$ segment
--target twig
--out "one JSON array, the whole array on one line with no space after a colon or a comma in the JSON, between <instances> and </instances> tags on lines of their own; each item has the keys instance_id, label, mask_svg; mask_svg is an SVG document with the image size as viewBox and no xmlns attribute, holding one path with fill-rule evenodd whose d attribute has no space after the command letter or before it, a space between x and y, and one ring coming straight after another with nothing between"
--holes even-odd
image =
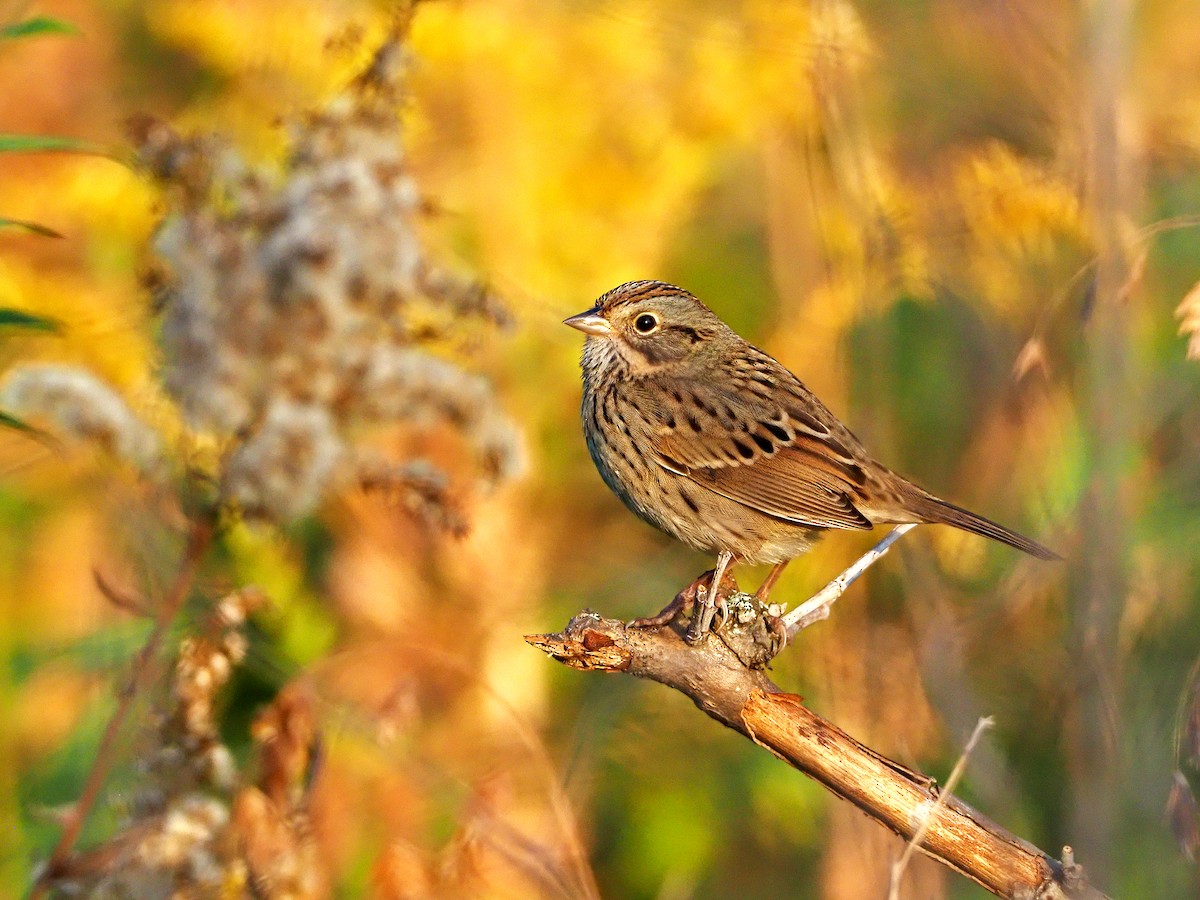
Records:
<instances>
[{"instance_id":1,"label":"twig","mask_svg":"<svg viewBox=\"0 0 1200 900\"><path fill-rule=\"evenodd\" d=\"M1046 334L1054 316L1076 287L1100 266L1100 257L1096 254L1083 263L1051 297L1043 306L1031 334L1031 339L1040 338ZM1144 252L1150 241L1161 234L1200 226L1200 216L1192 215L1181 215L1155 221L1137 230L1130 238L1130 249L1139 248Z\"/></svg>"},{"instance_id":2,"label":"twig","mask_svg":"<svg viewBox=\"0 0 1200 900\"><path fill-rule=\"evenodd\" d=\"M718 634L693 646L684 641L679 620L663 628L634 628L586 610L574 617L560 634L526 635L526 641L569 667L590 671L625 672L662 683L688 696L706 714L757 743L905 839L911 840L939 799L932 780L874 752L804 706L800 698L780 691L760 669L747 666L741 659L754 654L738 643L751 638L771 643L769 628L762 624L756 631L737 617ZM925 834L917 849L968 877L996 895L1021 900L1047 900L1066 897L1102 900L1104 895L1088 885L1077 866L1068 867L994 823L954 797L944 795L942 811L927 821Z\"/></svg>"},{"instance_id":3,"label":"twig","mask_svg":"<svg viewBox=\"0 0 1200 900\"><path fill-rule=\"evenodd\" d=\"M170 626L179 612L190 591L201 562L214 536L215 522L211 517L202 514L193 523L175 579L157 611L154 626L146 642L134 660L128 683L120 692L118 703L104 730L93 762L78 799L66 815L62 832L30 896L30 900L44 897L54 879L63 872L76 842L115 761L117 739L138 695L152 682L157 656Z\"/></svg>"},{"instance_id":4,"label":"twig","mask_svg":"<svg viewBox=\"0 0 1200 900\"><path fill-rule=\"evenodd\" d=\"M979 719L960 756L933 806L924 817L919 827L906 845L902 854L892 865L890 875L889 900L899 900L900 885L913 853L923 841L931 823L945 806L965 771L967 762L976 744L983 733L994 725L994 720L990 717L984 717Z\"/></svg>"},{"instance_id":5,"label":"twig","mask_svg":"<svg viewBox=\"0 0 1200 900\"><path fill-rule=\"evenodd\" d=\"M144 600L116 586L103 574L99 568L93 568L93 580L103 596L116 608L139 617L150 617L148 606Z\"/></svg>"},{"instance_id":6,"label":"twig","mask_svg":"<svg viewBox=\"0 0 1200 900\"><path fill-rule=\"evenodd\" d=\"M844 593L846 589L872 565L886 554L893 543L906 533L916 527L916 524L903 524L895 527L869 551L810 598L783 617L789 642L800 631L818 621L828 618L832 604Z\"/></svg>"}]
</instances>

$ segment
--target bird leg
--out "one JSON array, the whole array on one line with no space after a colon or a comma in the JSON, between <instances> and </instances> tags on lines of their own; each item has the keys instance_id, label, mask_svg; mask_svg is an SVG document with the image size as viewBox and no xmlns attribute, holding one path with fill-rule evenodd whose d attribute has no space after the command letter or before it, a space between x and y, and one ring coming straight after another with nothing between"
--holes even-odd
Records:
<instances>
[{"instance_id":1,"label":"bird leg","mask_svg":"<svg viewBox=\"0 0 1200 900\"><path fill-rule=\"evenodd\" d=\"M790 560L785 560L774 565L754 595L756 599L765 606L767 605L770 592L786 566L789 564Z\"/></svg>"},{"instance_id":2,"label":"bird leg","mask_svg":"<svg viewBox=\"0 0 1200 900\"><path fill-rule=\"evenodd\" d=\"M694 607L691 621L686 636L687 642L693 644L701 640L710 630L718 609L727 610L724 595L721 590L726 571L734 559L734 554L729 551L721 551L708 588L701 594L697 591L697 602Z\"/></svg>"}]
</instances>

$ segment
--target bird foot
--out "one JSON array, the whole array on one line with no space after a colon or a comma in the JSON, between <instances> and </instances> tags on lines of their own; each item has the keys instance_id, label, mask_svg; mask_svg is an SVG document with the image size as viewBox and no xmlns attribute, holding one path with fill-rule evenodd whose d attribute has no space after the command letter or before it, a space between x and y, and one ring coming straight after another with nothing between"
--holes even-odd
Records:
<instances>
[{"instance_id":1,"label":"bird foot","mask_svg":"<svg viewBox=\"0 0 1200 900\"><path fill-rule=\"evenodd\" d=\"M774 658L786 648L788 641L787 625L783 617L784 609L778 605L772 604L766 607L763 618L773 642L771 657Z\"/></svg>"},{"instance_id":2,"label":"bird foot","mask_svg":"<svg viewBox=\"0 0 1200 900\"><path fill-rule=\"evenodd\" d=\"M710 585L716 570L708 570L676 595L660 612L652 616L635 618L627 623L627 627L640 629L657 628L670 624L680 613L696 615L697 599L702 610L711 606L713 611L708 617L707 626L711 626L712 630L720 631L729 619L727 599L728 595L737 590L737 585L731 574L726 572L722 580L721 589L709 604ZM710 627L705 627L704 632L708 631Z\"/></svg>"}]
</instances>

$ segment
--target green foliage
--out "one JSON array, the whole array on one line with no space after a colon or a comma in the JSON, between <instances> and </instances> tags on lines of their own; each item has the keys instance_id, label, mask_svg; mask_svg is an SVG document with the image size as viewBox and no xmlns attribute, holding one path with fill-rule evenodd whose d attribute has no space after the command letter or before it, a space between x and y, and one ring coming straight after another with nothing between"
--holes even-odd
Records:
<instances>
[{"instance_id":1,"label":"green foliage","mask_svg":"<svg viewBox=\"0 0 1200 900\"><path fill-rule=\"evenodd\" d=\"M78 35L79 31L75 26L68 22L47 16L35 16L30 18L15 22L0 28L0 40L11 40L48 35Z\"/></svg>"},{"instance_id":2,"label":"green foliage","mask_svg":"<svg viewBox=\"0 0 1200 900\"><path fill-rule=\"evenodd\" d=\"M1001 359L1011 359L1011 347L996 347L997 328L982 321L971 306L944 297L929 302L903 297L876 316L863 318L848 336L854 407L870 412L872 426L894 431L895 451L889 456L900 470L948 491L957 464L982 411L995 402L1006 377ZM873 444L890 436L886 432L863 438ZM973 390L964 395L963 384L972 384Z\"/></svg>"}]
</instances>

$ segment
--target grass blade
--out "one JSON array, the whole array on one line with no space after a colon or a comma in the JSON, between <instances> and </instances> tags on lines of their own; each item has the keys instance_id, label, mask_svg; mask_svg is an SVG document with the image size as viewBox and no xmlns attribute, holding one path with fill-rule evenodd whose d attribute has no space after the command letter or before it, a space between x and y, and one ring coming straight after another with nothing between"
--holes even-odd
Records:
<instances>
[{"instance_id":1,"label":"grass blade","mask_svg":"<svg viewBox=\"0 0 1200 900\"><path fill-rule=\"evenodd\" d=\"M103 150L93 143L81 139L59 136L0 134L0 152L70 152L103 154Z\"/></svg>"},{"instance_id":2,"label":"grass blade","mask_svg":"<svg viewBox=\"0 0 1200 900\"><path fill-rule=\"evenodd\" d=\"M14 22L0 28L0 40L10 40L49 34L70 35L79 35L79 30L73 24L47 16L36 16L25 20Z\"/></svg>"},{"instance_id":3,"label":"grass blade","mask_svg":"<svg viewBox=\"0 0 1200 900\"><path fill-rule=\"evenodd\" d=\"M23 220L9 219L0 217L0 228L16 228L34 234L46 237L57 238L64 238L62 234L46 226L33 222Z\"/></svg>"},{"instance_id":4,"label":"grass blade","mask_svg":"<svg viewBox=\"0 0 1200 900\"><path fill-rule=\"evenodd\" d=\"M9 308L0 308L0 327L14 327L42 331L55 332L59 330L61 324L53 319L39 316L20 310Z\"/></svg>"},{"instance_id":5,"label":"grass blade","mask_svg":"<svg viewBox=\"0 0 1200 900\"><path fill-rule=\"evenodd\" d=\"M11 429L20 431L31 434L39 434L39 430L17 418L0 410L0 427L5 427Z\"/></svg>"}]
</instances>

